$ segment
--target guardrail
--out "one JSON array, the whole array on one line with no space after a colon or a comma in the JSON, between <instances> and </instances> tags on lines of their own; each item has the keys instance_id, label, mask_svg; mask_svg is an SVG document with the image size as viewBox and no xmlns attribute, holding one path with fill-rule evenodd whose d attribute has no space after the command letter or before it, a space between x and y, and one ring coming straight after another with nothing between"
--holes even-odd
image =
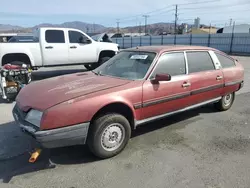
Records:
<instances>
[{"instance_id":1,"label":"guardrail","mask_svg":"<svg viewBox=\"0 0 250 188\"><path fill-rule=\"evenodd\" d=\"M139 46L164 45L191 45L206 46L218 49L227 53L232 54L245 54L250 55L250 34L240 33L227 34L223 33L219 34L196 34L176 35L172 35L150 36L133 37L113 38L112 41L119 44L120 48L124 49L127 48Z\"/></svg>"}]
</instances>

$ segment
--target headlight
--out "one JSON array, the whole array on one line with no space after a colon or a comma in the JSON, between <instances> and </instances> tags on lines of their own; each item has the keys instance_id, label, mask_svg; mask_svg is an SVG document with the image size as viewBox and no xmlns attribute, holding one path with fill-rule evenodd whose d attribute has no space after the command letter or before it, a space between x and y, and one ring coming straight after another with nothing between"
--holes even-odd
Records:
<instances>
[{"instance_id":1,"label":"headlight","mask_svg":"<svg viewBox=\"0 0 250 188\"><path fill-rule=\"evenodd\" d=\"M33 109L29 111L25 119L26 121L38 127L40 127L40 124L43 113L41 111L35 110L33 110Z\"/></svg>"}]
</instances>

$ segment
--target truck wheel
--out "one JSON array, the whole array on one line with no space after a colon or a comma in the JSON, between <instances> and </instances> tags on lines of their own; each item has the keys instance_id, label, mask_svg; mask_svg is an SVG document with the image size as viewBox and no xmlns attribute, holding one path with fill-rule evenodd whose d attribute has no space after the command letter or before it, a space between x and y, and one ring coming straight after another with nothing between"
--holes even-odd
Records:
<instances>
[{"instance_id":1,"label":"truck wheel","mask_svg":"<svg viewBox=\"0 0 250 188\"><path fill-rule=\"evenodd\" d=\"M110 57L101 57L99 61L99 67L101 65L110 59Z\"/></svg>"},{"instance_id":2,"label":"truck wheel","mask_svg":"<svg viewBox=\"0 0 250 188\"><path fill-rule=\"evenodd\" d=\"M28 65L26 66L31 66L29 67L33 69L33 67L31 67L32 66L28 63L27 63L20 61L13 61L9 63L9 64L21 66L24 64Z\"/></svg>"},{"instance_id":3,"label":"truck wheel","mask_svg":"<svg viewBox=\"0 0 250 188\"><path fill-rule=\"evenodd\" d=\"M220 111L225 111L231 108L232 105L234 101L235 97L235 93L232 93L228 94L222 97L222 98L219 102L215 103L215 107Z\"/></svg>"},{"instance_id":4,"label":"truck wheel","mask_svg":"<svg viewBox=\"0 0 250 188\"><path fill-rule=\"evenodd\" d=\"M9 64L21 66L26 63L19 61L12 61L14 62L10 62Z\"/></svg>"},{"instance_id":5,"label":"truck wheel","mask_svg":"<svg viewBox=\"0 0 250 188\"><path fill-rule=\"evenodd\" d=\"M90 64L84 65L85 68L90 71L93 70L98 67L98 64L97 63L94 63Z\"/></svg>"},{"instance_id":6,"label":"truck wheel","mask_svg":"<svg viewBox=\"0 0 250 188\"><path fill-rule=\"evenodd\" d=\"M128 142L130 138L131 134L131 129L130 124L127 119L123 116L119 114L115 113L111 113L113 114L107 114L100 117L95 120L94 121L90 127L88 141L87 141L89 149L91 150L93 154L100 158L104 158L103 159L112 157L116 155L122 151L124 149Z\"/></svg>"},{"instance_id":7,"label":"truck wheel","mask_svg":"<svg viewBox=\"0 0 250 188\"><path fill-rule=\"evenodd\" d=\"M109 57L101 57L98 62L99 63L93 63L85 65L84 65L86 69L90 71L95 69L101 65L105 62L109 60L111 58Z\"/></svg>"}]
</instances>

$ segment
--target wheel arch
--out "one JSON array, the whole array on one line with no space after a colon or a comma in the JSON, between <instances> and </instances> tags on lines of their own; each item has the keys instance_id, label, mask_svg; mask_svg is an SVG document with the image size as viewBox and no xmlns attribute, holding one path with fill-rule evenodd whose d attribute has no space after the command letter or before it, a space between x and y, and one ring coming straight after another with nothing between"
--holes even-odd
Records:
<instances>
[{"instance_id":1,"label":"wheel arch","mask_svg":"<svg viewBox=\"0 0 250 188\"><path fill-rule=\"evenodd\" d=\"M132 107L124 102L123 102L117 101L119 102L113 102L105 105L100 108L92 117L90 123L92 123L95 119L103 114L110 113L117 113L123 115L129 121L131 128L131 130L135 129L135 113Z\"/></svg>"},{"instance_id":2,"label":"wheel arch","mask_svg":"<svg viewBox=\"0 0 250 188\"><path fill-rule=\"evenodd\" d=\"M32 60L28 54L24 53L9 53L4 55L3 56L1 62L2 65L4 65L14 61L20 61L32 66Z\"/></svg>"},{"instance_id":3,"label":"wheel arch","mask_svg":"<svg viewBox=\"0 0 250 188\"><path fill-rule=\"evenodd\" d=\"M98 57L98 61L103 57L112 57L117 53L113 50L101 50Z\"/></svg>"}]
</instances>

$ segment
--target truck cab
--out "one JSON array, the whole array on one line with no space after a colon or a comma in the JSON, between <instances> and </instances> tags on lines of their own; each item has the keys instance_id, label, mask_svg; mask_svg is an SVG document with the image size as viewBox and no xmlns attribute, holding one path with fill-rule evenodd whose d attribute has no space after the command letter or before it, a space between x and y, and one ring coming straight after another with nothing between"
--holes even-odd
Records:
<instances>
[{"instance_id":1,"label":"truck cab","mask_svg":"<svg viewBox=\"0 0 250 188\"><path fill-rule=\"evenodd\" d=\"M107 60L115 55L118 51L118 45L113 43L97 42L83 32L79 30L71 28L42 27L35 30L33 34L35 39L34 42L24 43L14 42L7 44L0 44L0 56L2 65L9 63L18 62L29 64L33 67L61 66L83 64L86 68L90 70L95 68Z\"/></svg>"}]
</instances>

